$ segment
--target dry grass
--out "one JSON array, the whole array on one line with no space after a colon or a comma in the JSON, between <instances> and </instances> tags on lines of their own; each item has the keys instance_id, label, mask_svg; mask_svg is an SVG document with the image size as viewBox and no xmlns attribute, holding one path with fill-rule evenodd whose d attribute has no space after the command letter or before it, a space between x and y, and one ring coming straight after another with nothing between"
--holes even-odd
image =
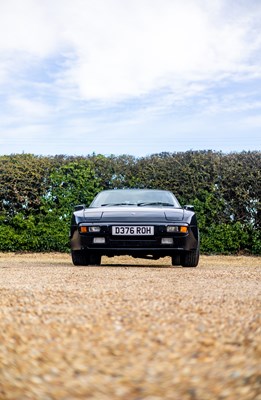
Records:
<instances>
[{"instance_id":1,"label":"dry grass","mask_svg":"<svg viewBox=\"0 0 261 400\"><path fill-rule=\"evenodd\" d=\"M123 399L130 400L215 400L261 400L261 377L260 364L261 350L260 307L261 303L260 276L261 259L257 257L201 257L200 266L195 269L172 267L168 258L155 261L134 259L126 257L103 258L101 267L72 267L70 256L62 254L0 254L0 400L63 400L82 399L105 400Z\"/></svg>"}]
</instances>

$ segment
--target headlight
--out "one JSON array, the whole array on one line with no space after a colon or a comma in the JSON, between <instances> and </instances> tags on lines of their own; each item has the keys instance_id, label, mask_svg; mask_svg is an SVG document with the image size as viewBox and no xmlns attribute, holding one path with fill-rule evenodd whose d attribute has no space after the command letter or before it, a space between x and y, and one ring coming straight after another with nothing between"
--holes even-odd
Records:
<instances>
[{"instance_id":1,"label":"headlight","mask_svg":"<svg viewBox=\"0 0 261 400\"><path fill-rule=\"evenodd\" d=\"M89 228L89 232L91 232L95 233L100 232L101 228L100 226L90 226Z\"/></svg>"},{"instance_id":2,"label":"headlight","mask_svg":"<svg viewBox=\"0 0 261 400\"><path fill-rule=\"evenodd\" d=\"M172 233L179 232L179 227L177 226L167 226L167 232Z\"/></svg>"},{"instance_id":3,"label":"headlight","mask_svg":"<svg viewBox=\"0 0 261 400\"><path fill-rule=\"evenodd\" d=\"M80 232L83 233L91 232L93 233L97 233L101 231L101 227L99 226L80 226Z\"/></svg>"},{"instance_id":4,"label":"headlight","mask_svg":"<svg viewBox=\"0 0 261 400\"><path fill-rule=\"evenodd\" d=\"M186 226L170 226L172 225L166 227L168 228L166 229L168 233L176 233L180 232L183 233L187 233L188 231L188 227Z\"/></svg>"}]
</instances>

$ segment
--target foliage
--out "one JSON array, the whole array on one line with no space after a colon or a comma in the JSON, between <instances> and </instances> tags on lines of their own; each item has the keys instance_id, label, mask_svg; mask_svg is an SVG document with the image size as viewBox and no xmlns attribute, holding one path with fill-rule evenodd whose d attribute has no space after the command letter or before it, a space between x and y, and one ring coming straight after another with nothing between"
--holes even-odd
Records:
<instances>
[{"instance_id":1,"label":"foliage","mask_svg":"<svg viewBox=\"0 0 261 400\"><path fill-rule=\"evenodd\" d=\"M52 164L52 159L45 157L37 157L30 154L15 154L17 155L5 156L0 157L0 211L5 212L11 217L21 211L24 215L28 215L34 212L39 206L41 197L46 191L50 171Z\"/></svg>"},{"instance_id":2,"label":"foliage","mask_svg":"<svg viewBox=\"0 0 261 400\"><path fill-rule=\"evenodd\" d=\"M245 251L255 254L261 254L260 226L261 208L260 198L261 164L260 151L225 154L211 151L188 151L177 153L161 153L139 158L128 155L117 156L113 155L108 156L92 154L85 157L60 155L53 157L41 157L30 154L16 154L0 157L0 250L5 251L27 250L32 251L68 251L68 233L71 213L74 205L84 203L88 205L97 192L103 189L120 188L162 188L174 192L182 204L194 204L201 232L201 251L207 253L234 253Z\"/></svg>"},{"instance_id":3,"label":"foliage","mask_svg":"<svg viewBox=\"0 0 261 400\"><path fill-rule=\"evenodd\" d=\"M249 237L246 228L239 222L229 224L223 223L217 225L213 224L203 230L201 234L201 251L207 253L224 253L222 254L236 253L245 248L248 242Z\"/></svg>"},{"instance_id":4,"label":"foliage","mask_svg":"<svg viewBox=\"0 0 261 400\"><path fill-rule=\"evenodd\" d=\"M83 203L87 205L90 203L93 198L100 190L99 180L96 175L91 161L82 159L76 162L69 162L69 163L56 168L51 172L49 180L50 184L47 191L43 197L42 195L42 203L41 210L45 213L54 215L60 219L68 221L70 218L74 205Z\"/></svg>"}]
</instances>

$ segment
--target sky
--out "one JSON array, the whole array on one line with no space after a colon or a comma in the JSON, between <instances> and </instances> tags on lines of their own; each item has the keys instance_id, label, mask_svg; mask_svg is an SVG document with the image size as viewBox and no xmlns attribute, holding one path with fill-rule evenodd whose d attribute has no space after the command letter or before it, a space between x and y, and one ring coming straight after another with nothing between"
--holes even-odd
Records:
<instances>
[{"instance_id":1,"label":"sky","mask_svg":"<svg viewBox=\"0 0 261 400\"><path fill-rule=\"evenodd\" d=\"M261 150L261 0L51 0L0 0L0 154L27 153L46 155L128 154L140 157L163 152L176 152L192 150L207 150L233 152Z\"/></svg>"}]
</instances>

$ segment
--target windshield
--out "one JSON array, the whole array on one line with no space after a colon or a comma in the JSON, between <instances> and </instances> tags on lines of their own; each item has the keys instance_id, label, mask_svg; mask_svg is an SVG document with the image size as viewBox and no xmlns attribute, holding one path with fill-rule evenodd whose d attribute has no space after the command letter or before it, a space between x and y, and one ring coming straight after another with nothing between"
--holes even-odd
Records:
<instances>
[{"instance_id":1,"label":"windshield","mask_svg":"<svg viewBox=\"0 0 261 400\"><path fill-rule=\"evenodd\" d=\"M181 207L175 196L170 192L162 190L142 189L116 189L114 190L109 190L101 192L98 194L90 205L91 208L96 207L123 206L137 206L141 207L150 206L156 206L160 207L163 206L170 207L181 208Z\"/></svg>"}]
</instances>

